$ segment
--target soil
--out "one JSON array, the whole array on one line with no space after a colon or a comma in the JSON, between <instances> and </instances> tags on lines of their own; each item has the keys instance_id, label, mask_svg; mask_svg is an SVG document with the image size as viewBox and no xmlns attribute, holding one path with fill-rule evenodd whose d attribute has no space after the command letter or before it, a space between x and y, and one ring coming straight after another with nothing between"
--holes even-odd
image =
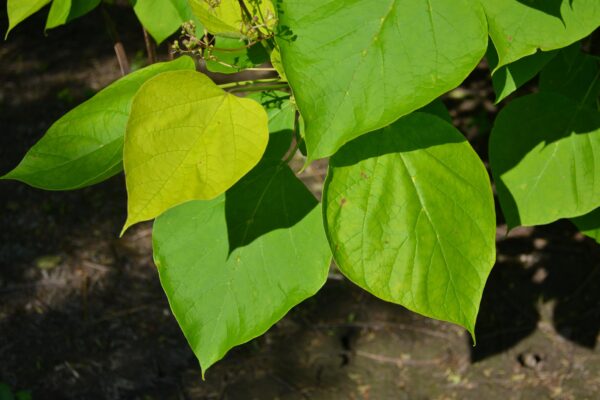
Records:
<instances>
[{"instance_id":1,"label":"soil","mask_svg":"<svg viewBox=\"0 0 600 400\"><path fill-rule=\"evenodd\" d=\"M333 269L325 288L316 296L303 303L261 337L233 350L201 379L199 366L170 312L151 259L151 225L142 223L120 240L118 234L125 217L126 200L123 177L118 176L96 186L72 192L44 192L16 182L0 181L0 382L31 393L34 399L525 399L591 399L600 398L600 353L596 348L600 325L600 246L579 234L567 220L539 228L519 228L508 234L500 216L498 223L498 260L486 288L477 326L477 347L458 326L425 318L377 299L354 286ZM43 34L43 16L36 16L16 29L0 47L0 172L9 171L57 118L119 76L119 68L99 11L61 28ZM480 66L463 86L444 97L455 122L486 160L487 136L496 110L485 64ZM123 7L110 7L133 65L144 64L143 33L132 13ZM301 174L307 184L318 195L327 164L318 162ZM7 28L3 14L0 32Z\"/></svg>"}]
</instances>

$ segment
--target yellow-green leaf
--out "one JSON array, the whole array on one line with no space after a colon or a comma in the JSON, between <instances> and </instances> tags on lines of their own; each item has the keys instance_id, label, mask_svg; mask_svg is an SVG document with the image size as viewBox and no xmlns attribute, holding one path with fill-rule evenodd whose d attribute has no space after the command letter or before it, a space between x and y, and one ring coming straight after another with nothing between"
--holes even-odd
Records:
<instances>
[{"instance_id":1,"label":"yellow-green leaf","mask_svg":"<svg viewBox=\"0 0 600 400\"><path fill-rule=\"evenodd\" d=\"M238 38L248 36L253 36L250 27L244 22L243 13L238 0L190 0L190 4L194 13L209 32L215 35ZM245 3L248 10L252 17L256 17L257 24L264 24L268 29L272 29L276 23L276 19L273 5L271 0L255 0L250 2Z\"/></svg>"},{"instance_id":2,"label":"yellow-green leaf","mask_svg":"<svg viewBox=\"0 0 600 400\"><path fill-rule=\"evenodd\" d=\"M162 74L148 81L140 90L134 99L125 139L124 152L124 165L128 195L128 217L124 229L138 222L152 219L172 207L190 200L204 200L214 198L227 190L257 164L264 152L268 141L268 117L263 108L255 101L234 96L222 90L203 74L192 71L177 71Z\"/></svg>"},{"instance_id":3,"label":"yellow-green leaf","mask_svg":"<svg viewBox=\"0 0 600 400\"><path fill-rule=\"evenodd\" d=\"M9 26L7 31L5 37L6 38L12 29L17 25L35 13L51 1L52 0L7 0L7 11L9 22Z\"/></svg>"}]
</instances>

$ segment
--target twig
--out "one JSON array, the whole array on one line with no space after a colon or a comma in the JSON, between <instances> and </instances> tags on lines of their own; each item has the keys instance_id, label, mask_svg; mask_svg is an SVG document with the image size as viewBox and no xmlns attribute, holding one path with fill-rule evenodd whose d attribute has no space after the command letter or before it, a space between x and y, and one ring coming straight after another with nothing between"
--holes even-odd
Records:
<instances>
[{"instance_id":1,"label":"twig","mask_svg":"<svg viewBox=\"0 0 600 400\"><path fill-rule=\"evenodd\" d=\"M253 17L243 0L238 0L238 2L242 11L248 19L249 22L252 22L252 19Z\"/></svg>"},{"instance_id":2,"label":"twig","mask_svg":"<svg viewBox=\"0 0 600 400\"><path fill-rule=\"evenodd\" d=\"M106 27L108 31L109 35L112 39L114 43L114 49L120 68L122 76L126 75L130 72L130 68L125 49L122 43L114 22L111 17L104 5L102 5L101 9L103 14Z\"/></svg>"},{"instance_id":3,"label":"twig","mask_svg":"<svg viewBox=\"0 0 600 400\"><path fill-rule=\"evenodd\" d=\"M157 59L156 51L156 47L154 42L145 28L143 28L144 39L146 48L148 62L150 65L156 63Z\"/></svg>"}]
</instances>

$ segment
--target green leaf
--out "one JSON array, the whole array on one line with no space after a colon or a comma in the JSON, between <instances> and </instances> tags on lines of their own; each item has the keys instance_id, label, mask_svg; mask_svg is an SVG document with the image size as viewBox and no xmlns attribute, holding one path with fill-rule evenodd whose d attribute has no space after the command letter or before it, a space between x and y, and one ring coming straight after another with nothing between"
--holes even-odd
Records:
<instances>
[{"instance_id":1,"label":"green leaf","mask_svg":"<svg viewBox=\"0 0 600 400\"><path fill-rule=\"evenodd\" d=\"M51 1L52 0L7 0L7 11L9 22L9 26L5 36L5 38L9 36L10 31L17 25L35 13Z\"/></svg>"},{"instance_id":2,"label":"green leaf","mask_svg":"<svg viewBox=\"0 0 600 400\"><path fill-rule=\"evenodd\" d=\"M188 57L183 57L170 62L155 64L130 74L113 83L56 121L45 134L27 153L19 165L13 170L0 178L18 180L37 188L49 190L70 190L85 187L105 180L121 171L122 167L122 158L123 140L133 97L143 83L152 77L166 71L189 69L195 69L194 61Z\"/></svg>"},{"instance_id":3,"label":"green leaf","mask_svg":"<svg viewBox=\"0 0 600 400\"><path fill-rule=\"evenodd\" d=\"M264 152L268 141L268 118L263 108L253 100L236 97L222 90L203 74L193 71L176 71L162 74L148 81L139 91L134 99L124 144L124 164L128 196L128 217L123 230L138 222L152 219L174 206L190 200L206 200L214 198L227 190L257 164Z\"/></svg>"},{"instance_id":4,"label":"green leaf","mask_svg":"<svg viewBox=\"0 0 600 400\"><path fill-rule=\"evenodd\" d=\"M200 363L204 374L208 368L225 355L229 349L261 335L297 304L316 293L326 281L331 256L323 228L320 205L287 166L278 164L262 164L225 194L211 201L191 201L168 211L156 220L153 231L154 256L163 286L174 314Z\"/></svg>"},{"instance_id":5,"label":"green leaf","mask_svg":"<svg viewBox=\"0 0 600 400\"><path fill-rule=\"evenodd\" d=\"M498 56L493 46L489 46L487 57L490 64L490 69L495 70L492 76L492 80L494 91L496 95L496 104L498 103L514 92L520 87L535 77L541 71L543 67L557 55L557 51L543 52L539 52L523 58L508 65L503 66L496 70L496 66L498 62Z\"/></svg>"},{"instance_id":6,"label":"green leaf","mask_svg":"<svg viewBox=\"0 0 600 400\"><path fill-rule=\"evenodd\" d=\"M207 59L206 66L209 71L213 72L229 74L236 73L248 68L252 68L264 63L270 58L265 48L260 43L252 45L248 47L248 43L239 39L234 39L222 37L218 37L215 41L215 49L210 52L211 57Z\"/></svg>"},{"instance_id":7,"label":"green leaf","mask_svg":"<svg viewBox=\"0 0 600 400\"><path fill-rule=\"evenodd\" d=\"M363 134L383 127L403 116L426 105L443 93L459 85L481 60L487 47L487 27L484 13L478 3L468 0L356 0L348 3L335 0L287 0L279 4L279 32L276 38L280 47L284 68L306 125L306 141L309 161L332 155L346 142Z\"/></svg>"},{"instance_id":8,"label":"green leaf","mask_svg":"<svg viewBox=\"0 0 600 400\"><path fill-rule=\"evenodd\" d=\"M279 75L283 80L287 80L287 79L281 58L281 54L279 48L276 46L272 51L270 56L270 60L273 67L276 70Z\"/></svg>"},{"instance_id":9,"label":"green leaf","mask_svg":"<svg viewBox=\"0 0 600 400\"><path fill-rule=\"evenodd\" d=\"M72 0L53 0L48 16L46 24L46 29L51 29L65 24L73 20L90 12L100 4L101 0L75 0L75 3L72 3Z\"/></svg>"},{"instance_id":10,"label":"green leaf","mask_svg":"<svg viewBox=\"0 0 600 400\"><path fill-rule=\"evenodd\" d=\"M423 315L460 324L472 333L485 283L495 259L495 215L492 191L485 167L463 136L452 126L438 117L423 113L414 113L381 130L361 137L344 146L332 157L324 191L324 201L326 229L337 265L350 280L378 297L404 306Z\"/></svg>"},{"instance_id":11,"label":"green leaf","mask_svg":"<svg viewBox=\"0 0 600 400\"><path fill-rule=\"evenodd\" d=\"M596 160L600 150L600 113L563 96L549 92L530 95L515 100L502 110L496 120L490 139L490 160L500 202L509 227L521 225L530 226L549 223L559 219L580 216L600 206L600 163Z\"/></svg>"},{"instance_id":12,"label":"green leaf","mask_svg":"<svg viewBox=\"0 0 600 400\"><path fill-rule=\"evenodd\" d=\"M257 92L249 94L247 97L257 101L266 109L269 120L269 131L270 133L268 145L262 160L280 161L290 147L292 141L294 130L295 107L290 100L290 94L282 91L268 91L266 92Z\"/></svg>"},{"instance_id":13,"label":"green leaf","mask_svg":"<svg viewBox=\"0 0 600 400\"><path fill-rule=\"evenodd\" d=\"M421 112L427 113L438 116L438 117L451 124L453 123L452 118L446 106L440 99L437 99L432 102L419 110Z\"/></svg>"},{"instance_id":14,"label":"green leaf","mask_svg":"<svg viewBox=\"0 0 600 400\"><path fill-rule=\"evenodd\" d=\"M10 386L2 382L0 382L0 400L14 400L14 396Z\"/></svg>"},{"instance_id":15,"label":"green leaf","mask_svg":"<svg viewBox=\"0 0 600 400\"><path fill-rule=\"evenodd\" d=\"M587 36L600 25L600 1L594 0L480 0L485 10L489 26L489 32L498 54L499 62L496 69L533 54L539 49L546 51L558 49L569 45Z\"/></svg>"},{"instance_id":16,"label":"green leaf","mask_svg":"<svg viewBox=\"0 0 600 400\"><path fill-rule=\"evenodd\" d=\"M138 18L144 27L159 44L179 29L183 23L192 20L199 26L199 21L195 17L187 0L132 0L134 10Z\"/></svg>"},{"instance_id":17,"label":"green leaf","mask_svg":"<svg viewBox=\"0 0 600 400\"><path fill-rule=\"evenodd\" d=\"M189 0L192 10L208 31L213 35L234 38L256 37L255 33L249 32L248 25L243 17L243 13L238 0ZM256 18L270 29L274 28L277 21L275 15L273 4L271 0L254 0L252 1L245 1L246 6L251 15Z\"/></svg>"},{"instance_id":18,"label":"green leaf","mask_svg":"<svg viewBox=\"0 0 600 400\"><path fill-rule=\"evenodd\" d=\"M581 46L577 44L562 50L557 57L544 68L540 76L540 91L547 91L561 94L578 102L585 97L585 104L596 109L600 95L600 79L594 79L600 73L600 58L589 55L581 52Z\"/></svg>"},{"instance_id":19,"label":"green leaf","mask_svg":"<svg viewBox=\"0 0 600 400\"><path fill-rule=\"evenodd\" d=\"M600 208L598 208L593 211L587 214L577 218L573 218L572 221L582 233L600 243Z\"/></svg>"}]
</instances>

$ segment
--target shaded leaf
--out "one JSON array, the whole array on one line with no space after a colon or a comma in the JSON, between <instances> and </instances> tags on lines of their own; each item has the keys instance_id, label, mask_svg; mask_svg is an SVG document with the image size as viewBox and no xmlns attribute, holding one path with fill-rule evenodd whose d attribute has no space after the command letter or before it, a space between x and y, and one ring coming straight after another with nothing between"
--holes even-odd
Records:
<instances>
[{"instance_id":1,"label":"shaded leaf","mask_svg":"<svg viewBox=\"0 0 600 400\"><path fill-rule=\"evenodd\" d=\"M495 102L498 103L514 92L520 87L535 77L541 71L543 67L557 55L556 51L538 52L532 55L525 57L507 65L503 66L496 70L492 76L492 82L496 98ZM495 70L498 63L497 55L493 46L489 46L487 56L490 65L490 69Z\"/></svg>"},{"instance_id":2,"label":"shaded leaf","mask_svg":"<svg viewBox=\"0 0 600 400\"><path fill-rule=\"evenodd\" d=\"M130 74L113 83L56 121L45 134L27 153L19 165L13 170L0 178L19 180L34 187L50 190L71 190L91 185L109 178L122 170L122 160L123 140L133 97L143 83L161 72L196 68L193 60L188 57L183 57L170 62L155 64Z\"/></svg>"},{"instance_id":3,"label":"shaded leaf","mask_svg":"<svg viewBox=\"0 0 600 400\"><path fill-rule=\"evenodd\" d=\"M585 215L572 219L572 221L582 233L600 243L600 208L598 208L593 211Z\"/></svg>"},{"instance_id":4,"label":"shaded leaf","mask_svg":"<svg viewBox=\"0 0 600 400\"><path fill-rule=\"evenodd\" d=\"M213 72L229 74L236 73L248 68L252 68L264 63L269 59L269 55L263 46L259 43L248 47L247 41L222 37L217 37L215 43L216 49L211 51L211 55L215 59L206 59L206 66L209 71Z\"/></svg>"},{"instance_id":5,"label":"shaded leaf","mask_svg":"<svg viewBox=\"0 0 600 400\"><path fill-rule=\"evenodd\" d=\"M280 161L290 147L293 136L295 114L296 110L290 99L290 94L282 91L268 91L266 92L257 92L249 94L247 97L258 101L266 110L269 120L269 142L266 150L262 160Z\"/></svg>"},{"instance_id":6,"label":"shaded leaf","mask_svg":"<svg viewBox=\"0 0 600 400\"><path fill-rule=\"evenodd\" d=\"M326 229L337 265L350 280L378 297L404 306L423 315L460 324L472 333L485 283L495 259L495 213L491 187L484 165L462 135L452 126L438 117L423 113L414 113L381 130L361 137L349 143L332 157L324 191Z\"/></svg>"},{"instance_id":7,"label":"shaded leaf","mask_svg":"<svg viewBox=\"0 0 600 400\"><path fill-rule=\"evenodd\" d=\"M437 99L432 102L419 110L421 112L427 113L438 116L438 117L451 124L453 123L452 118L446 106L440 99Z\"/></svg>"},{"instance_id":8,"label":"shaded leaf","mask_svg":"<svg viewBox=\"0 0 600 400\"><path fill-rule=\"evenodd\" d=\"M584 98L587 105L593 108L597 107L598 102L600 95L600 79L595 78L599 75L600 69L600 58L583 53L579 44L576 44L560 51L559 55L543 69L540 78L540 91L545 91L559 93L577 102Z\"/></svg>"},{"instance_id":9,"label":"shaded leaf","mask_svg":"<svg viewBox=\"0 0 600 400\"><path fill-rule=\"evenodd\" d=\"M595 160L600 152L600 113L557 94L546 92L526 96L513 101L501 111L496 120L490 139L490 160L500 202L509 227L521 225L530 226L549 223L559 219L580 216L600 206L600 164Z\"/></svg>"}]
</instances>

